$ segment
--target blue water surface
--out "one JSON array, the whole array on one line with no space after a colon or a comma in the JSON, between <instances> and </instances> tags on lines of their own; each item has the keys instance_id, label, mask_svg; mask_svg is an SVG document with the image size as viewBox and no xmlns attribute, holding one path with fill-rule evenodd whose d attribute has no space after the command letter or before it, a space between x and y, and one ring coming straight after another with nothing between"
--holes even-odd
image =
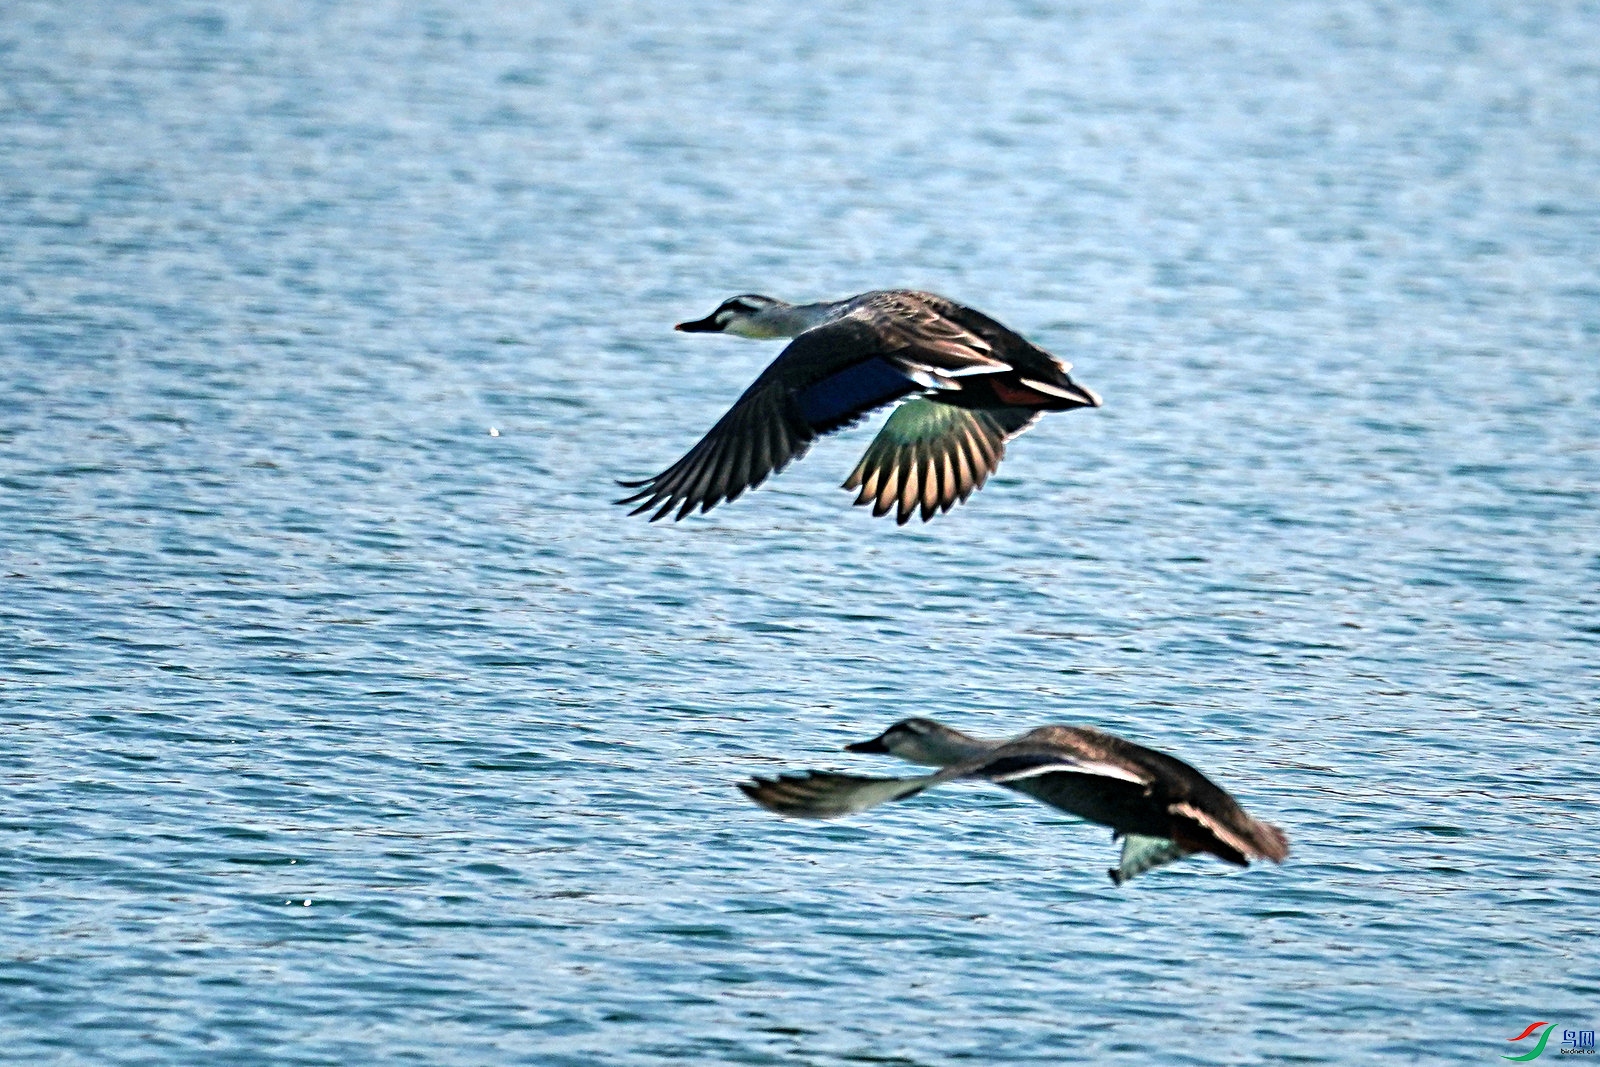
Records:
<instances>
[{"instance_id":1,"label":"blue water surface","mask_svg":"<svg viewBox=\"0 0 1600 1067\"><path fill-rule=\"evenodd\" d=\"M1600 817L1593 802L1600 656L1600 10L1592 3L877 2L65 3L7 0L0 19L0 1060L75 1064L591 1064L1496 1063L1530 1022L1600 1023ZM675 526L624 518L613 479L649 476L689 448L778 349L669 329L739 291L818 300L883 286L924 286L981 307L1067 359L1107 405L1044 419L972 502L927 527L873 519L838 488L873 429L848 430L737 504ZM913 713L996 737L1051 721L1097 725L1192 760L1293 838L1290 862L1242 872L1198 858L1113 888L1108 833L998 790L956 787L834 824L779 821L733 790L741 776L812 767L889 772L889 763L838 751Z\"/></svg>"}]
</instances>

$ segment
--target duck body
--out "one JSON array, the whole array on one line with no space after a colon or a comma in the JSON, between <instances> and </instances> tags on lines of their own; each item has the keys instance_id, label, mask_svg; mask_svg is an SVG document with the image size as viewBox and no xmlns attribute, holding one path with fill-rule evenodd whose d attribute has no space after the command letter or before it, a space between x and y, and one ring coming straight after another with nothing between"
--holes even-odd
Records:
<instances>
[{"instance_id":1,"label":"duck body","mask_svg":"<svg viewBox=\"0 0 1600 1067\"><path fill-rule=\"evenodd\" d=\"M1196 853L1208 853L1237 866L1248 866L1252 858L1283 862L1290 848L1281 829L1250 817L1224 789L1180 759L1089 727L1048 725L1004 741L981 740L928 719L907 719L875 738L846 747L851 752L892 755L941 770L934 774L905 778L870 778L819 771L740 783L741 790L762 807L792 817L828 818L863 810L888 801L905 799L948 781L966 779L992 782L1109 829L1124 842L1120 864L1108 872L1117 885L1149 869Z\"/></svg>"},{"instance_id":2,"label":"duck body","mask_svg":"<svg viewBox=\"0 0 1600 1067\"><path fill-rule=\"evenodd\" d=\"M814 438L852 424L876 408L902 400L844 485L859 491L856 504L872 504L876 516L893 510L902 525L919 510L924 522L967 498L988 478L1003 457L1006 442L1029 427L1045 411L1100 406L1100 397L1071 380L1068 365L983 313L934 294L911 290L880 290L833 302L797 305L753 294L730 298L707 318L678 324L680 332L726 332L750 338L794 338L703 439L680 460L653 478L622 484L638 491L621 501L658 520L676 511L675 520L735 498L804 454Z\"/></svg>"}]
</instances>

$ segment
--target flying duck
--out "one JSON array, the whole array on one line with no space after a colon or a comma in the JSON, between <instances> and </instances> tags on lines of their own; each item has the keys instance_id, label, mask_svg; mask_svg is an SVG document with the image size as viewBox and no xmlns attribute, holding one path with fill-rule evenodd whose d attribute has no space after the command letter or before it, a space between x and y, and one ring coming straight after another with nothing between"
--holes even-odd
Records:
<instances>
[{"instance_id":1,"label":"flying duck","mask_svg":"<svg viewBox=\"0 0 1600 1067\"><path fill-rule=\"evenodd\" d=\"M920 509L923 522L965 500L988 479L1003 458L1006 442L1031 427L1044 411L1101 406L1101 397L1070 379L1069 365L978 311L933 294L907 289L866 292L840 301L797 305L752 293L727 299L707 318L676 324L677 331L794 339L703 438L678 461L653 478L619 484L638 491L620 501L656 521L675 511L674 521L734 499L804 454L815 438L854 423L875 408L903 399L842 486L859 491L855 504L872 504L874 516L894 510L901 525Z\"/></svg>"},{"instance_id":2,"label":"flying duck","mask_svg":"<svg viewBox=\"0 0 1600 1067\"><path fill-rule=\"evenodd\" d=\"M1003 742L976 738L929 719L913 718L900 721L874 739L846 746L846 751L890 755L921 765L943 768L936 773L915 777L879 778L815 771L738 783L739 789L763 808L791 817L830 818L858 812L889 801L905 799L947 781L988 780L1110 829L1123 843L1119 865L1108 872L1118 886L1138 874L1195 853L1209 853L1243 868L1252 859L1269 859L1279 864L1289 855L1289 843L1281 829L1250 817L1227 792L1185 762L1093 728L1057 725L1043 726Z\"/></svg>"}]
</instances>

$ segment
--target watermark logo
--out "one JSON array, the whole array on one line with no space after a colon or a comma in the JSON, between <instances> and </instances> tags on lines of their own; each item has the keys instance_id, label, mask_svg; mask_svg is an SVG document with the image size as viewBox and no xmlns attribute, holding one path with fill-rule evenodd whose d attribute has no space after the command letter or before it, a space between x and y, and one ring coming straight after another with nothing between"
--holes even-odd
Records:
<instances>
[{"instance_id":1,"label":"watermark logo","mask_svg":"<svg viewBox=\"0 0 1600 1067\"><path fill-rule=\"evenodd\" d=\"M1538 1057L1543 1053L1552 1034L1556 1032L1555 1024L1545 1021L1539 1021L1529 1025L1518 1035L1507 1040L1518 1043L1538 1033L1537 1041L1530 1051L1521 1054L1503 1055L1504 1059L1518 1062L1531 1060ZM1560 1055L1596 1055L1596 1032L1592 1030L1576 1030L1562 1029L1562 1047L1558 1050Z\"/></svg>"}]
</instances>

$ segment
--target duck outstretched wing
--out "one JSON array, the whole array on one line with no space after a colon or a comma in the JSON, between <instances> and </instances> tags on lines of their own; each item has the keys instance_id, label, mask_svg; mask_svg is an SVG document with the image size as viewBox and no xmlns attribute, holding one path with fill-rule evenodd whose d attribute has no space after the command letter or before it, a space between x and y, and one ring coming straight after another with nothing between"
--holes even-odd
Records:
<instances>
[{"instance_id":1,"label":"duck outstretched wing","mask_svg":"<svg viewBox=\"0 0 1600 1067\"><path fill-rule=\"evenodd\" d=\"M652 478L619 484L638 491L617 503L636 505L631 514L653 511L652 522L676 510L675 519L682 519L697 507L703 512L725 500L732 500L805 454L814 438L852 423L871 410L919 389L919 385L883 356L877 333L860 321L842 319L800 334L762 373L706 435L677 462Z\"/></svg>"},{"instance_id":2,"label":"duck outstretched wing","mask_svg":"<svg viewBox=\"0 0 1600 1067\"><path fill-rule=\"evenodd\" d=\"M1184 848L1167 838L1133 834L1124 836L1118 867L1108 869L1108 873L1114 884L1121 885L1137 875L1192 855L1192 851Z\"/></svg>"},{"instance_id":3,"label":"duck outstretched wing","mask_svg":"<svg viewBox=\"0 0 1600 1067\"><path fill-rule=\"evenodd\" d=\"M943 779L939 774L898 778L870 777L818 771L808 771L795 774L784 774L772 779L758 777L736 784L743 793L762 807L784 816L806 818L831 818L866 810L877 805L914 796Z\"/></svg>"},{"instance_id":4,"label":"duck outstretched wing","mask_svg":"<svg viewBox=\"0 0 1600 1067\"><path fill-rule=\"evenodd\" d=\"M1018 752L992 757L988 755L952 765L931 774L907 777L872 777L821 771L807 771L770 778L757 777L737 787L755 802L772 811L792 817L829 818L863 811L887 802L906 799L941 784L960 779L974 779L1006 784L1024 779L1062 774L1097 776L1140 782L1123 768L1078 759L1067 753Z\"/></svg>"},{"instance_id":5,"label":"duck outstretched wing","mask_svg":"<svg viewBox=\"0 0 1600 1067\"><path fill-rule=\"evenodd\" d=\"M842 486L848 490L858 490L856 505L872 504L875 517L896 509L896 522L903 525L920 509L923 522L965 500L985 483L1004 457L1006 443L1036 423L1041 412L1018 407L964 408L914 397L896 408Z\"/></svg>"}]
</instances>

